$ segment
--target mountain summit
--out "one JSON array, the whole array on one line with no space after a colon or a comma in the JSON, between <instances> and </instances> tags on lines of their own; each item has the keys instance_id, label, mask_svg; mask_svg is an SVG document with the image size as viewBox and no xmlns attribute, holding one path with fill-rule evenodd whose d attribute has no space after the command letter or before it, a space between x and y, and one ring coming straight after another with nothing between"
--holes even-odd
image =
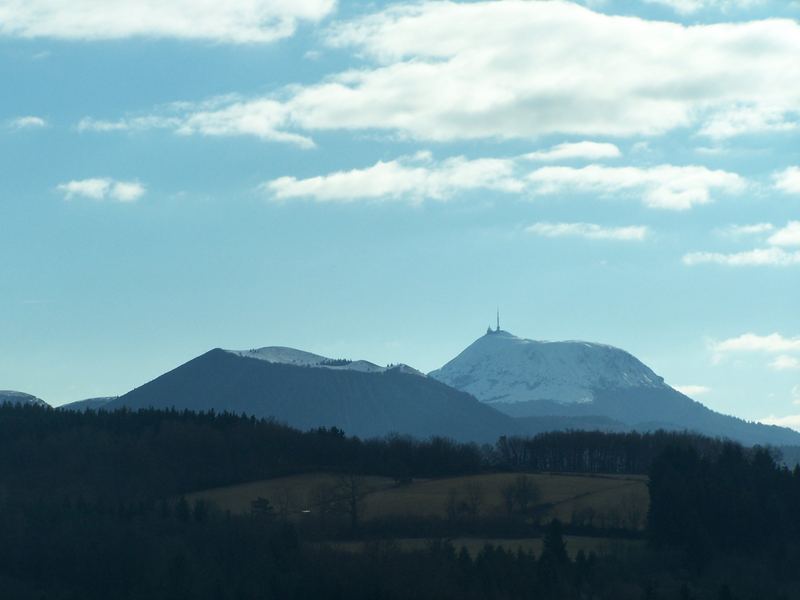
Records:
<instances>
[{"instance_id":1,"label":"mountain summit","mask_svg":"<svg viewBox=\"0 0 800 600\"><path fill-rule=\"evenodd\" d=\"M564 404L593 402L598 390L633 388L656 388L667 387L662 378L628 352L611 346L580 341L547 342L524 339L502 330L490 330L440 369L432 372L430 376L469 393L486 403L514 403L543 400Z\"/></svg>"},{"instance_id":2,"label":"mountain summit","mask_svg":"<svg viewBox=\"0 0 800 600\"><path fill-rule=\"evenodd\" d=\"M520 338L498 328L489 331L441 368L430 373L430 377L472 395L502 412L515 417L606 418L624 428L646 431L656 429L691 430L708 435L731 438L746 444L794 445L800 443L800 434L789 429L749 422L715 412L672 388L648 367L628 352L608 345L578 341L548 342Z\"/></svg>"}]
</instances>

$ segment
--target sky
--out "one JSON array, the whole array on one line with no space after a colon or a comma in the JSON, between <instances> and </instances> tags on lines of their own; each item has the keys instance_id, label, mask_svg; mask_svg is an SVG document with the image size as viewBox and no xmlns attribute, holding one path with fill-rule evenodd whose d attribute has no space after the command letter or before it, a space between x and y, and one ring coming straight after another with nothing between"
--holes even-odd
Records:
<instances>
[{"instance_id":1,"label":"sky","mask_svg":"<svg viewBox=\"0 0 800 600\"><path fill-rule=\"evenodd\" d=\"M500 307L503 328L522 337L545 340L580 339L623 347L690 396L728 415L800 427L800 3L789 0L660 0L445 2L342 2L317 0L0 0L0 388L30 392L55 405L90 397L121 394L214 347L241 349L282 344L334 357L362 358L381 364L404 362L426 371L440 367L483 333Z\"/></svg>"}]
</instances>

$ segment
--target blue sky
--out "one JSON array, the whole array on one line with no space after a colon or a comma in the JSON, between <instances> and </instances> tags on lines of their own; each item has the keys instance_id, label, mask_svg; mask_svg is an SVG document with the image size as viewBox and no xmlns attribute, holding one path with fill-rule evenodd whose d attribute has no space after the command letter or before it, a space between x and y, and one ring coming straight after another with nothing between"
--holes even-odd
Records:
<instances>
[{"instance_id":1,"label":"blue sky","mask_svg":"<svg viewBox=\"0 0 800 600\"><path fill-rule=\"evenodd\" d=\"M800 427L800 27L798 2L759 0L668 0L604 2L336 3L332 0L246 1L0 0L0 388L24 390L55 404L94 396L120 394L209 349L287 345L333 356L408 363L426 371L439 367L482 333L500 304L505 330L534 339L584 339L624 347L691 396L722 412Z\"/></svg>"}]
</instances>

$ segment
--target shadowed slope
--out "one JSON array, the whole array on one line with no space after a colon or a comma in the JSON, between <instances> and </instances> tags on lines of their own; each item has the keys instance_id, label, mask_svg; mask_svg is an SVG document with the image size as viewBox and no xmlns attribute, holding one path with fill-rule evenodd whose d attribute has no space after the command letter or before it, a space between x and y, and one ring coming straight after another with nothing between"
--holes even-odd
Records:
<instances>
[{"instance_id":1,"label":"shadowed slope","mask_svg":"<svg viewBox=\"0 0 800 600\"><path fill-rule=\"evenodd\" d=\"M435 435L470 441L493 442L499 435L520 433L520 425L513 419L479 402L471 396L430 378L393 369L377 372L302 366L270 362L215 349L108 403L104 408L111 410L118 407L141 408L147 407L226 411L273 418L302 429L324 426L340 427L350 434L366 437L398 432L424 438Z\"/></svg>"}]
</instances>

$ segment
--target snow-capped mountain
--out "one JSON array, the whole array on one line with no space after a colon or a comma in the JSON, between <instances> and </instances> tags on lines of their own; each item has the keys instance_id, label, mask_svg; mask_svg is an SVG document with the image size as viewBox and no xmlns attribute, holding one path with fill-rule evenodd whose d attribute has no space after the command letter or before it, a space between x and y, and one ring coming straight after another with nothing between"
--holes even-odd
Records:
<instances>
[{"instance_id":1,"label":"snow-capped mountain","mask_svg":"<svg viewBox=\"0 0 800 600\"><path fill-rule=\"evenodd\" d=\"M504 331L491 330L468 347L440 369L432 372L430 376L459 389L470 393L485 403L516 403L537 400L547 400L563 404L592 402L598 390L629 388L665 388L664 380L628 352L611 346L580 341L568 341L554 342L523 339Z\"/></svg>"},{"instance_id":2,"label":"snow-capped mountain","mask_svg":"<svg viewBox=\"0 0 800 600\"><path fill-rule=\"evenodd\" d=\"M800 445L800 434L790 429L753 423L715 412L669 386L647 366L624 350L605 345L580 341L548 342L523 339L504 331L490 330L440 369L430 373L429 377L471 394L500 411L522 419L549 417L576 419L599 418L610 419L619 426L637 430L669 429L694 431L708 435L730 438L747 444ZM585 429L578 420L568 427Z\"/></svg>"},{"instance_id":3,"label":"snow-capped mountain","mask_svg":"<svg viewBox=\"0 0 800 600\"><path fill-rule=\"evenodd\" d=\"M226 352L243 357L257 359L271 363L351 371L370 373L380 373L392 370L425 377L423 373L404 364L392 365L385 367L380 366L365 360L356 360L334 359L308 352L292 348L279 346L273 346L243 351L237 350L226 350Z\"/></svg>"},{"instance_id":4,"label":"snow-capped mountain","mask_svg":"<svg viewBox=\"0 0 800 600\"><path fill-rule=\"evenodd\" d=\"M17 391L7 390L0 390L0 404L10 403L11 404L33 404L43 406L49 406L45 401L33 395Z\"/></svg>"},{"instance_id":5,"label":"snow-capped mountain","mask_svg":"<svg viewBox=\"0 0 800 600\"><path fill-rule=\"evenodd\" d=\"M470 395L452 388L404 365L381 367L367 361L336 360L295 349L280 347L270 347L247 351L212 350L103 405L102 410L156 408L169 408L237 413L271 418L301 429L336 426L351 434L364 437L381 436L394 432L425 438L437 435L467 441L493 442L501 435L523 433L516 420L485 405Z\"/></svg>"}]
</instances>

